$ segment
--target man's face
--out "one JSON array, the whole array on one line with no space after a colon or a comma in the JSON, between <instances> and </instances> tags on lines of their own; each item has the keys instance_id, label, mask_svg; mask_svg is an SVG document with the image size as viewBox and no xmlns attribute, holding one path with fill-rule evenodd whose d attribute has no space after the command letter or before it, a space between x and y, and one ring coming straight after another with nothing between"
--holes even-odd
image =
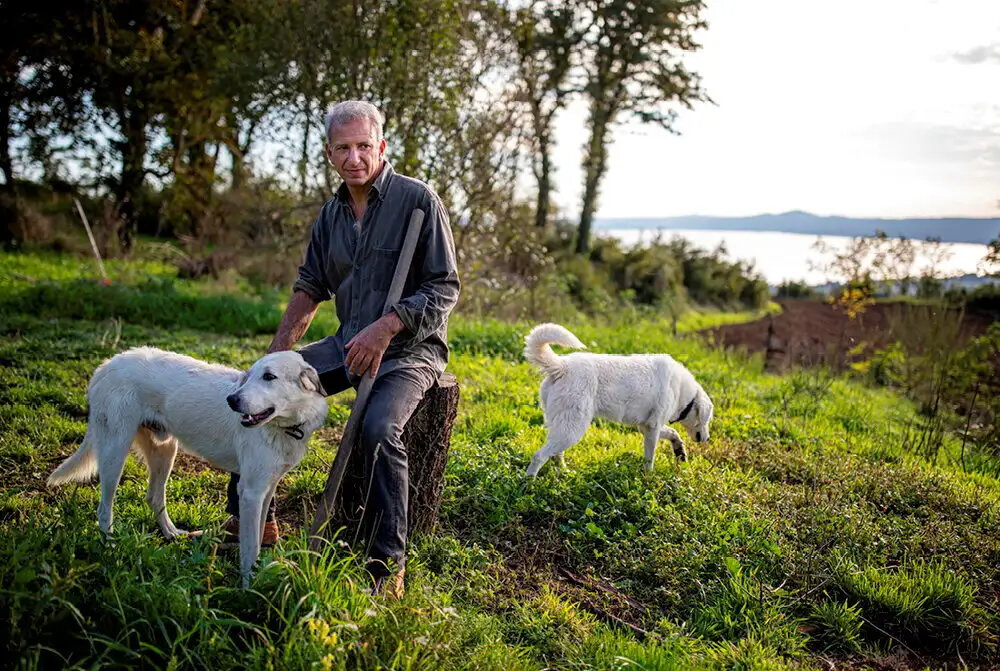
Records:
<instances>
[{"instance_id":1,"label":"man's face","mask_svg":"<svg viewBox=\"0 0 1000 671\"><path fill-rule=\"evenodd\" d=\"M381 168L386 144L385 140L376 138L374 125L367 119L358 119L332 129L325 146L327 156L336 171L349 187L361 187L371 184Z\"/></svg>"}]
</instances>

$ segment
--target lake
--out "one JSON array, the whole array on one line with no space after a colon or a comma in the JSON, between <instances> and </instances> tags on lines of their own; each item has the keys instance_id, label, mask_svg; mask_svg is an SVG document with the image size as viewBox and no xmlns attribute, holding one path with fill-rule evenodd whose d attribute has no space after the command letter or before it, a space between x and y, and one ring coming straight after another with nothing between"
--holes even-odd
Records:
<instances>
[{"instance_id":1,"label":"lake","mask_svg":"<svg viewBox=\"0 0 1000 671\"><path fill-rule=\"evenodd\" d=\"M772 286L788 280L804 281L811 285L822 284L830 280L823 272L809 268L811 263L823 262L823 258L813 247L818 238L814 235L760 231L738 231L671 229L606 228L596 231L597 235L614 237L629 245L654 240L658 234L667 240L675 236L684 237L698 247L709 250L725 245L728 258L754 262L754 266ZM987 245L964 243L941 243L951 255L938 268L937 276L952 276L975 273L987 250ZM844 249L852 238L839 236L823 236L823 240L832 247ZM918 242L918 255L912 270L916 276L928 265L928 256L919 250Z\"/></svg>"}]
</instances>

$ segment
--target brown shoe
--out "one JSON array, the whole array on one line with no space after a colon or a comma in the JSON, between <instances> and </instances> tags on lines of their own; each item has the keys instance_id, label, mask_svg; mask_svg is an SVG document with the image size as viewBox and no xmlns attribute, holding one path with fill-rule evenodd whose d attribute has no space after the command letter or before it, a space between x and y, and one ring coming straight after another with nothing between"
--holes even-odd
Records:
<instances>
[{"instance_id":1,"label":"brown shoe","mask_svg":"<svg viewBox=\"0 0 1000 671\"><path fill-rule=\"evenodd\" d=\"M381 596L388 601L397 601L402 599L405 593L405 587L404 583L405 573L405 569L402 569L397 572L384 576L374 578L373 590L373 595Z\"/></svg>"},{"instance_id":2,"label":"brown shoe","mask_svg":"<svg viewBox=\"0 0 1000 671\"><path fill-rule=\"evenodd\" d=\"M269 547L275 545L280 538L279 528L277 522L273 520L265 522L261 543L262 547ZM223 541L229 543L237 543L239 540L239 518L235 516L230 516L223 525Z\"/></svg>"}]
</instances>

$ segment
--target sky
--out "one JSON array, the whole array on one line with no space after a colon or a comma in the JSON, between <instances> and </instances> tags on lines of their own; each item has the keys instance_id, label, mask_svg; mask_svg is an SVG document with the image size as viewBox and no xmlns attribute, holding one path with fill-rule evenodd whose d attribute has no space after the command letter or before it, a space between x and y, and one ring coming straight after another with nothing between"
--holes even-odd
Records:
<instances>
[{"instance_id":1,"label":"sky","mask_svg":"<svg viewBox=\"0 0 1000 671\"><path fill-rule=\"evenodd\" d=\"M679 137L656 127L629 123L616 128L597 217L652 217L696 214L730 216L803 210L822 215L873 217L1000 216L1000 0L707 0L708 30L702 34L702 51L689 55L688 65L703 76L703 85L715 103L682 111L675 127ZM557 122L556 203L568 215L578 214L581 190L580 151L587 137L585 106L577 104L564 112Z\"/></svg>"}]
</instances>

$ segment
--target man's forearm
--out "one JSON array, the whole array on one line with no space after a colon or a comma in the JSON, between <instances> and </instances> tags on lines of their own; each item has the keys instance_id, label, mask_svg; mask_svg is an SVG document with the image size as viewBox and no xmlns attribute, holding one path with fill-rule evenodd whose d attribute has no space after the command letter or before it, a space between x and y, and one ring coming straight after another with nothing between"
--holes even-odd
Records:
<instances>
[{"instance_id":1,"label":"man's forearm","mask_svg":"<svg viewBox=\"0 0 1000 671\"><path fill-rule=\"evenodd\" d=\"M390 310L381 318L384 322L389 332L394 336L402 331L406 330L405 326L399 316L394 310Z\"/></svg>"},{"instance_id":2,"label":"man's forearm","mask_svg":"<svg viewBox=\"0 0 1000 671\"><path fill-rule=\"evenodd\" d=\"M267 353L289 350L306 332L318 308L319 304L303 291L294 292L284 313L276 334L269 348Z\"/></svg>"}]
</instances>

